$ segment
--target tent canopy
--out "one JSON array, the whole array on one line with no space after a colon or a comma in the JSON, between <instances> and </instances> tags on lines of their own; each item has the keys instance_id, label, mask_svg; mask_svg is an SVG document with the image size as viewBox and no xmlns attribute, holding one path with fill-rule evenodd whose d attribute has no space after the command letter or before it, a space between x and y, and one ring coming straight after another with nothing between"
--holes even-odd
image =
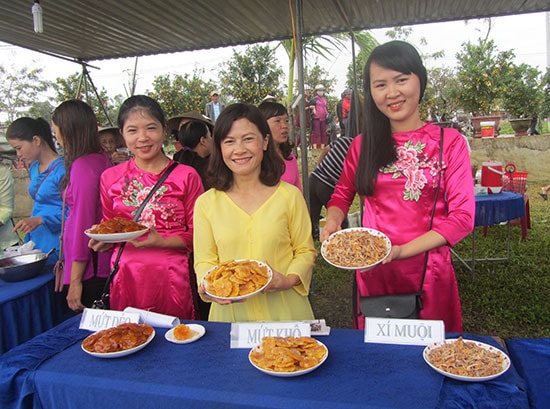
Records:
<instances>
[{"instance_id":1,"label":"tent canopy","mask_svg":"<svg viewBox=\"0 0 550 409\"><path fill-rule=\"evenodd\" d=\"M294 0L167 0L161 1L139 0L106 0L96 1L74 0L41 0L44 30L42 34L34 33L31 9L34 0L0 0L0 41L29 49L78 61L88 61L213 48L292 38ZM302 0L302 35L308 36L395 26L546 11L550 10L550 0L500 0L496 1L458 0Z\"/></svg>"},{"instance_id":2,"label":"tent canopy","mask_svg":"<svg viewBox=\"0 0 550 409\"><path fill-rule=\"evenodd\" d=\"M76 0L42 0L43 18L43 33L34 33L31 8L35 0L0 0L0 41L82 63L90 61L205 49L293 38L295 33L298 40L298 68L301 73L301 37L378 28L546 11L550 10L550 0L500 0L496 1L462 0L277 0L102 0L98 1ZM308 192L307 166L302 168L304 192ZM306 138L302 138L302 163L307 163ZM304 106L301 100L301 133L305 133ZM299 90L303 94L303 78L299 78Z\"/></svg>"}]
</instances>

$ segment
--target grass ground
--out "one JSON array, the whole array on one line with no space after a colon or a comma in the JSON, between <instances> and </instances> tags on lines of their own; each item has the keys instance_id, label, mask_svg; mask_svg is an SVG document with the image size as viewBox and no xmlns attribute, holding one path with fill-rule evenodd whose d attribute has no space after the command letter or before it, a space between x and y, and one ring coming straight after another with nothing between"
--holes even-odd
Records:
<instances>
[{"instance_id":1,"label":"grass ground","mask_svg":"<svg viewBox=\"0 0 550 409\"><path fill-rule=\"evenodd\" d=\"M529 186L531 218L532 227L525 242L521 238L521 229L518 225L511 228L511 256L508 262L477 262L475 277L458 260L453 259L462 303L464 331L484 335L494 335L506 339L514 337L550 337L550 201L545 201L536 193L540 191L541 184L534 184ZM353 272L335 268L326 263L319 254L314 270L314 285L311 300L316 318L325 318L329 326L341 328L352 328L352 308L351 301ZM476 251L479 257L501 257L505 251L507 225L489 227L487 237L483 236L482 228L476 229ZM471 236L468 236L454 248L459 254L466 257L471 251Z\"/></svg>"}]
</instances>

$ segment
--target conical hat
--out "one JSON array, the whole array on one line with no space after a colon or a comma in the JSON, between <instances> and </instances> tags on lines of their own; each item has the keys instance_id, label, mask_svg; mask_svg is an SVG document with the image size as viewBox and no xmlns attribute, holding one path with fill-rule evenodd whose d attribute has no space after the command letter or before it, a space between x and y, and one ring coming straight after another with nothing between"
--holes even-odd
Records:
<instances>
[{"instance_id":1,"label":"conical hat","mask_svg":"<svg viewBox=\"0 0 550 409\"><path fill-rule=\"evenodd\" d=\"M180 123L182 119L198 120L204 122L211 130L214 125L211 119L206 116L201 114L199 111L193 110L194 111L189 111L179 115L169 118L167 122L168 126L168 130L167 131L170 135L174 130L177 131Z\"/></svg>"}]
</instances>

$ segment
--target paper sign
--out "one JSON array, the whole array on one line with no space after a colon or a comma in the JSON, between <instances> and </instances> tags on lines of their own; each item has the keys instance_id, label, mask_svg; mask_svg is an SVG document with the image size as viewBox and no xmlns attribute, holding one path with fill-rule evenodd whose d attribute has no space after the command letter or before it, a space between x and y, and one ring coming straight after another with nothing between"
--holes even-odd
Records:
<instances>
[{"instance_id":1,"label":"paper sign","mask_svg":"<svg viewBox=\"0 0 550 409\"><path fill-rule=\"evenodd\" d=\"M93 331L97 331L113 327L125 323L139 323L140 315L136 313L131 313L119 311L94 309L85 308L80 323L79 328Z\"/></svg>"},{"instance_id":2,"label":"paper sign","mask_svg":"<svg viewBox=\"0 0 550 409\"><path fill-rule=\"evenodd\" d=\"M434 320L400 319L374 318L365 317L365 323L364 342L369 343L399 344L404 345L428 345L435 342L439 342L445 339L444 321Z\"/></svg>"},{"instance_id":3,"label":"paper sign","mask_svg":"<svg viewBox=\"0 0 550 409\"><path fill-rule=\"evenodd\" d=\"M132 307L126 307L123 312L130 313L137 313L140 317L140 322L154 327L161 328L171 328L176 326L181 323L178 317L166 315Z\"/></svg>"},{"instance_id":4,"label":"paper sign","mask_svg":"<svg viewBox=\"0 0 550 409\"><path fill-rule=\"evenodd\" d=\"M262 322L258 323L231 323L230 344L230 348L251 348L260 344L263 337L270 336L288 337L291 336L297 337L302 336L311 336L311 327L309 323L305 322Z\"/></svg>"}]
</instances>

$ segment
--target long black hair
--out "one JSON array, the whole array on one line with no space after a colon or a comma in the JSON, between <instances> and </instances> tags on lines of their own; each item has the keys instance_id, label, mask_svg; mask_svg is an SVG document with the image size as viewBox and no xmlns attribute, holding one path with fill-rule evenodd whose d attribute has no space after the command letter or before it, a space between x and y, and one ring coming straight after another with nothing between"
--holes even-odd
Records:
<instances>
[{"instance_id":1,"label":"long black hair","mask_svg":"<svg viewBox=\"0 0 550 409\"><path fill-rule=\"evenodd\" d=\"M395 162L398 158L391 130L390 121L377 107L371 95L370 82L370 68L373 63L385 68L401 72L405 74L416 74L420 81L420 101L423 97L427 82L427 73L417 50L411 44L401 41L392 41L374 48L365 65L363 77L364 91L364 98L362 142L359 161L361 165L357 170L355 181L357 191L360 195L369 196L374 195L374 184L380 169Z\"/></svg>"},{"instance_id":2,"label":"long black hair","mask_svg":"<svg viewBox=\"0 0 550 409\"><path fill-rule=\"evenodd\" d=\"M71 168L74 161L80 157L90 154L103 152L99 140L97 120L92 108L86 103L80 100L73 99L61 103L54 111L52 117L52 121L59 129L63 143L65 167L66 171L62 186L66 187L69 182Z\"/></svg>"},{"instance_id":3,"label":"long black hair","mask_svg":"<svg viewBox=\"0 0 550 409\"><path fill-rule=\"evenodd\" d=\"M194 120L187 123L182 126L178 133L178 140L182 146L186 147L190 149L194 149L198 145L201 140L201 138L206 137L209 131L209 128L205 122L196 120Z\"/></svg>"},{"instance_id":4,"label":"long black hair","mask_svg":"<svg viewBox=\"0 0 550 409\"><path fill-rule=\"evenodd\" d=\"M36 119L28 117L21 117L12 122L8 128L6 134L6 138L9 140L13 140L17 139L23 141L32 142L34 136L37 136L44 141L53 152L57 153L50 125L47 121L42 118L38 118Z\"/></svg>"}]
</instances>

